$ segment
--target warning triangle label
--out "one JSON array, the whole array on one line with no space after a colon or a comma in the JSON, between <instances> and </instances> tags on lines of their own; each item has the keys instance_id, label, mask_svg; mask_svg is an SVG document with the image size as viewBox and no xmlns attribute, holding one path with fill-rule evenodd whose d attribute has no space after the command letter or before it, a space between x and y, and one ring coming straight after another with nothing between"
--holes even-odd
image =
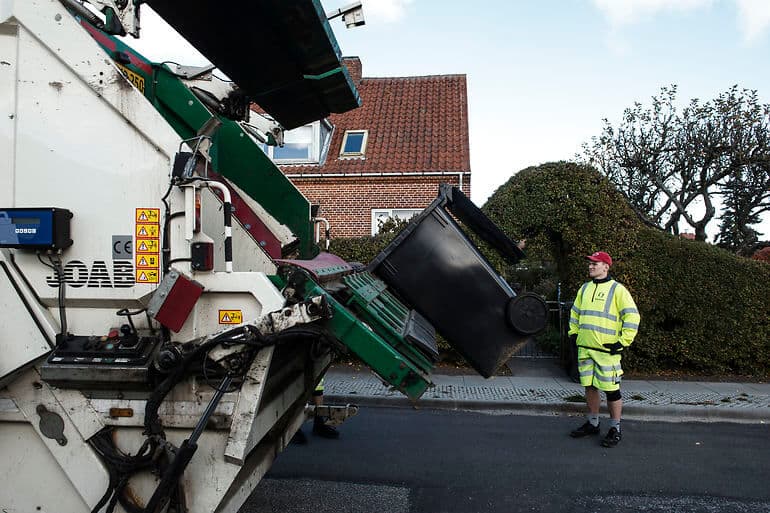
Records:
<instances>
[{"instance_id":1,"label":"warning triangle label","mask_svg":"<svg viewBox=\"0 0 770 513\"><path fill-rule=\"evenodd\" d=\"M148 218L145 212L142 212L139 218L139 220L143 220L142 221L148 220Z\"/></svg>"},{"instance_id":2,"label":"warning triangle label","mask_svg":"<svg viewBox=\"0 0 770 513\"><path fill-rule=\"evenodd\" d=\"M146 259L143 257L142 257L139 262L139 265L145 266L148 265Z\"/></svg>"},{"instance_id":3,"label":"warning triangle label","mask_svg":"<svg viewBox=\"0 0 770 513\"><path fill-rule=\"evenodd\" d=\"M147 235L147 232L145 228L143 226L140 230L139 235Z\"/></svg>"},{"instance_id":4,"label":"warning triangle label","mask_svg":"<svg viewBox=\"0 0 770 513\"><path fill-rule=\"evenodd\" d=\"M226 313L225 313L222 318L222 322L230 322L231 320L230 316Z\"/></svg>"},{"instance_id":5,"label":"warning triangle label","mask_svg":"<svg viewBox=\"0 0 770 513\"><path fill-rule=\"evenodd\" d=\"M139 247L139 250L142 251L147 251L148 249L146 244L144 243L146 242L142 242Z\"/></svg>"},{"instance_id":6,"label":"warning triangle label","mask_svg":"<svg viewBox=\"0 0 770 513\"><path fill-rule=\"evenodd\" d=\"M144 282L149 281L149 280L145 272L141 272L138 277L137 281L142 282Z\"/></svg>"}]
</instances>

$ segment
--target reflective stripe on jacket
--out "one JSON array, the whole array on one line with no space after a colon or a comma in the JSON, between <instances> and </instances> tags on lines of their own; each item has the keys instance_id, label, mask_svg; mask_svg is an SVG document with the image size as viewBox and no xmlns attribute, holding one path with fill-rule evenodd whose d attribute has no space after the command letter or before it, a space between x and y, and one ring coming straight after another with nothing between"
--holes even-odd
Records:
<instances>
[{"instance_id":1,"label":"reflective stripe on jacket","mask_svg":"<svg viewBox=\"0 0 770 513\"><path fill-rule=\"evenodd\" d=\"M577 346L606 350L602 344L611 344L619 341L626 347L630 345L638 332L640 317L636 304L627 289L621 284L612 279L597 284L593 281L585 283L578 293L570 314L569 335L577 334Z\"/></svg>"}]
</instances>

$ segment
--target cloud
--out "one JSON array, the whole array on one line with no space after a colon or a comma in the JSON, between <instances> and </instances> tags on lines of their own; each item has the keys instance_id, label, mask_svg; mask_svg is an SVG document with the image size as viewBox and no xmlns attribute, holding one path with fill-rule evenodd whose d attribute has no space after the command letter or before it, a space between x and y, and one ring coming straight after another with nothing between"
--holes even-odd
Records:
<instances>
[{"instance_id":1,"label":"cloud","mask_svg":"<svg viewBox=\"0 0 770 513\"><path fill-rule=\"evenodd\" d=\"M372 20L387 22L396 22L401 20L406 13L409 4L413 3L414 0L362 0L364 11L364 15L367 21Z\"/></svg>"},{"instance_id":2,"label":"cloud","mask_svg":"<svg viewBox=\"0 0 770 513\"><path fill-rule=\"evenodd\" d=\"M645 21L659 15L674 12L686 12L706 8L714 4L716 0L592 0L594 5L608 20L610 24L610 40L617 44L619 38L617 34L622 27ZM733 0L737 10L737 22L746 43L752 43L764 35L770 28L770 0Z\"/></svg>"},{"instance_id":3,"label":"cloud","mask_svg":"<svg viewBox=\"0 0 770 513\"><path fill-rule=\"evenodd\" d=\"M673 12L685 12L706 7L712 4L716 0L592 0L595 6L609 21L609 31L606 35L607 45L616 55L623 56L632 52L632 47L627 39L623 27L649 20L658 15Z\"/></svg>"},{"instance_id":4,"label":"cloud","mask_svg":"<svg viewBox=\"0 0 770 513\"><path fill-rule=\"evenodd\" d=\"M738 8L738 23L743 33L745 42L750 43L761 37L770 25L770 3L766 0L735 0Z\"/></svg>"},{"instance_id":5,"label":"cloud","mask_svg":"<svg viewBox=\"0 0 770 513\"><path fill-rule=\"evenodd\" d=\"M659 13L675 11L683 12L701 8L712 4L714 0L593 0L594 5L608 18L613 27L632 24L653 17ZM764 0L758 0L754 3L758 4Z\"/></svg>"}]
</instances>

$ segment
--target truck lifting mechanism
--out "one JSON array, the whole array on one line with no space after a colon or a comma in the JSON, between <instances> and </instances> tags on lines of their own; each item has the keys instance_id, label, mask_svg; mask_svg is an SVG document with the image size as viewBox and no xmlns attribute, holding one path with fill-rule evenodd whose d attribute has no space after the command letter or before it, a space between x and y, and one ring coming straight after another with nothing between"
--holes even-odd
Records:
<instances>
[{"instance_id":1,"label":"truck lifting mechanism","mask_svg":"<svg viewBox=\"0 0 770 513\"><path fill-rule=\"evenodd\" d=\"M352 264L319 249L315 235L318 213L266 156L261 146L282 144L284 131L360 106L360 101L319 0L266 0L230 2L228 10L213 2L156 0L0 0L0 323L0 449L3 480L0 504L8 512L236 512L312 410L306 403L336 353L353 352L385 382L416 402L429 386L438 355L435 333L441 333L480 374L489 377L527 337L543 328L548 310L539 296L515 294L466 235L469 229L513 263L523 256L521 250L479 211L460 190L442 185L435 200L369 265ZM139 9L146 2L212 62L211 66L196 68L145 59L118 36L139 36ZM321 413L338 422L358 411L355 405L326 405ZM233 81L218 79L214 66Z\"/></svg>"}]
</instances>

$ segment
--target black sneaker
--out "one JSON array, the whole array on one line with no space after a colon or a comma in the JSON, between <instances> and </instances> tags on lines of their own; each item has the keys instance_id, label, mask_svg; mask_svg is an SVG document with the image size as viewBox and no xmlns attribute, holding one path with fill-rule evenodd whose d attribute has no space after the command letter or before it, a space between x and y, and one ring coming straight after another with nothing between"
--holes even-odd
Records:
<instances>
[{"instance_id":1,"label":"black sneaker","mask_svg":"<svg viewBox=\"0 0 770 513\"><path fill-rule=\"evenodd\" d=\"M621 441L622 437L620 432L614 427L612 427L601 441L601 445L604 447L610 448L614 447Z\"/></svg>"},{"instance_id":2,"label":"black sneaker","mask_svg":"<svg viewBox=\"0 0 770 513\"><path fill-rule=\"evenodd\" d=\"M290 442L291 444L300 445L306 445L308 442L307 438L303 431L300 428L293 436Z\"/></svg>"},{"instance_id":3,"label":"black sneaker","mask_svg":"<svg viewBox=\"0 0 770 513\"><path fill-rule=\"evenodd\" d=\"M313 425L313 434L320 436L324 438L333 439L339 438L339 432L333 427L325 423L326 418L320 417L315 417Z\"/></svg>"},{"instance_id":4,"label":"black sneaker","mask_svg":"<svg viewBox=\"0 0 770 513\"><path fill-rule=\"evenodd\" d=\"M576 429L570 432L570 436L574 438L578 438L587 436L598 435L600 431L599 425L594 426L587 420L583 425Z\"/></svg>"}]
</instances>

